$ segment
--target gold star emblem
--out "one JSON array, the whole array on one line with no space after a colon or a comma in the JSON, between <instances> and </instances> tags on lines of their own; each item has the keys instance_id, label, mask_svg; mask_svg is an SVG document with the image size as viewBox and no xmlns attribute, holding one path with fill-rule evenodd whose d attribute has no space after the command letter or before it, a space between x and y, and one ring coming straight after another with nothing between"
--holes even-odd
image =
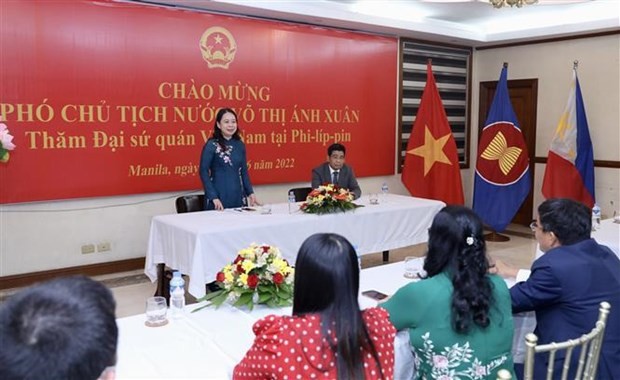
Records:
<instances>
[{"instance_id":1,"label":"gold star emblem","mask_svg":"<svg viewBox=\"0 0 620 380\"><path fill-rule=\"evenodd\" d=\"M407 151L407 153L421 157L424 159L424 177L430 171L435 162L446 163L444 164L453 165L444 152L443 148L451 135L447 134L437 139L432 135L427 125L425 125L425 138L424 145L421 145L411 150Z\"/></svg>"},{"instance_id":2,"label":"gold star emblem","mask_svg":"<svg viewBox=\"0 0 620 380\"><path fill-rule=\"evenodd\" d=\"M214 37L216 44L221 44L222 42L223 37L218 34L217 33Z\"/></svg>"}]
</instances>

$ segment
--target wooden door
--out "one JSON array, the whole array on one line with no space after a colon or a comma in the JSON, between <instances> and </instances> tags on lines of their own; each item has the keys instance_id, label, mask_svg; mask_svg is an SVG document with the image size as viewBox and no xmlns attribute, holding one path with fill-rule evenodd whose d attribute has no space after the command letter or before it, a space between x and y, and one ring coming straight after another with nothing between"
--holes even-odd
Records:
<instances>
[{"instance_id":1,"label":"wooden door","mask_svg":"<svg viewBox=\"0 0 620 380\"><path fill-rule=\"evenodd\" d=\"M534 163L536 143L537 88L538 79L523 79L521 80L508 80L508 87L510 98L517 118L524 137L528 152L530 165L531 190L513 219L512 223L525 225L529 225L533 217L533 191L534 171L535 167ZM480 136L490 108L498 81L480 82L479 117L479 123L478 136Z\"/></svg>"}]
</instances>

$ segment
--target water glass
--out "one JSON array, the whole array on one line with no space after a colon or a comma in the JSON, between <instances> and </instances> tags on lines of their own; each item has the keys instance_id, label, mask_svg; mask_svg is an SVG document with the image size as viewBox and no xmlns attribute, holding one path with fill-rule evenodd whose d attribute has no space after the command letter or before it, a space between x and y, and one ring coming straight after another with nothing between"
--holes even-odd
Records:
<instances>
[{"instance_id":1,"label":"water glass","mask_svg":"<svg viewBox=\"0 0 620 380\"><path fill-rule=\"evenodd\" d=\"M369 196L369 203L373 205L375 205L379 203L378 194L374 193L370 193Z\"/></svg>"},{"instance_id":2,"label":"water glass","mask_svg":"<svg viewBox=\"0 0 620 380\"><path fill-rule=\"evenodd\" d=\"M167 306L166 301L164 297L157 296L155 297L149 297L146 302L146 320L145 324L150 327L155 327L162 326L168 323L166 316L167 310Z\"/></svg>"},{"instance_id":3,"label":"water glass","mask_svg":"<svg viewBox=\"0 0 620 380\"><path fill-rule=\"evenodd\" d=\"M405 257L404 262L404 277L406 278L413 279L418 277L419 267L418 269L417 257L407 256L409 257Z\"/></svg>"},{"instance_id":4,"label":"water glass","mask_svg":"<svg viewBox=\"0 0 620 380\"><path fill-rule=\"evenodd\" d=\"M265 204L261 206L259 211L260 211L261 214L271 214L272 208L271 210L271 205L267 204Z\"/></svg>"}]
</instances>

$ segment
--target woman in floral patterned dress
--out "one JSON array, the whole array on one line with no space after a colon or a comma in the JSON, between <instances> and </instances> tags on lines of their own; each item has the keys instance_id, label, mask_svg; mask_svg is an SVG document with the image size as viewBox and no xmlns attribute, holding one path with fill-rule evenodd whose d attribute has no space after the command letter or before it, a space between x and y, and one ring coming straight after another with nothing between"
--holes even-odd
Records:
<instances>
[{"instance_id":1,"label":"woman in floral patterned dress","mask_svg":"<svg viewBox=\"0 0 620 380\"><path fill-rule=\"evenodd\" d=\"M513 337L513 323L510 296L507 286L501 277L488 274L489 264L486 254L486 247L482 232L482 222L474 212L463 206L446 206L436 215L429 231L428 253L423 266L427 276L420 281L411 283L398 290L391 298L381 305L389 312L391 321L398 330L409 329L410 342L416 355L417 379L496 379L499 369L507 369L514 374L511 350Z\"/></svg>"},{"instance_id":2,"label":"woman in floral patterned dress","mask_svg":"<svg viewBox=\"0 0 620 380\"><path fill-rule=\"evenodd\" d=\"M244 200L247 196L250 207L259 204L253 191L248 174L245 145L241 140L237 124L237 115L231 108L223 108L218 111L214 126L213 137L208 140L203 147L200 164L200 176L202 180L205 194L205 209L209 210L239 207L244 206Z\"/></svg>"}]
</instances>

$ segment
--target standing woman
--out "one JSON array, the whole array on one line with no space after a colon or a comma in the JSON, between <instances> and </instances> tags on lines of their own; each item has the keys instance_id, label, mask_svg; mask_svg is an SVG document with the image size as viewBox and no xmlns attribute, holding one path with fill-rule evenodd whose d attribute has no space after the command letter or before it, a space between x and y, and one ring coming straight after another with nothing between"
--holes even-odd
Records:
<instances>
[{"instance_id":1,"label":"standing woman","mask_svg":"<svg viewBox=\"0 0 620 380\"><path fill-rule=\"evenodd\" d=\"M244 198L247 197L251 207L259 204L254 193L248 174L245 145L241 140L237 124L237 115L231 108L222 108L217 112L213 135L205 144L202 151L200 166L200 176L203 183L205 195L205 209L209 210L240 207L244 205Z\"/></svg>"},{"instance_id":2,"label":"standing woman","mask_svg":"<svg viewBox=\"0 0 620 380\"><path fill-rule=\"evenodd\" d=\"M344 237L336 234L322 233L310 236L301 246L296 261L295 269L293 311L291 316L267 316L254 324L255 341L241 362L234 368L233 380L260 379L337 379L341 380L392 379L394 367L394 343L395 331L385 310L375 307L360 311L358 302L359 270L357 256L353 247Z\"/></svg>"},{"instance_id":3,"label":"standing woman","mask_svg":"<svg viewBox=\"0 0 620 380\"><path fill-rule=\"evenodd\" d=\"M410 342L417 356L418 365L417 378L427 379L448 378L475 379L496 379L499 369L506 369L512 372L515 379L511 350L513 339L513 322L509 290L501 276L487 274L489 267L481 220L472 210L461 206L446 206L436 215L429 230L428 252L424 264L424 269L427 273L426 278L404 286L382 305L390 313L390 320L398 330L409 329Z\"/></svg>"}]
</instances>

